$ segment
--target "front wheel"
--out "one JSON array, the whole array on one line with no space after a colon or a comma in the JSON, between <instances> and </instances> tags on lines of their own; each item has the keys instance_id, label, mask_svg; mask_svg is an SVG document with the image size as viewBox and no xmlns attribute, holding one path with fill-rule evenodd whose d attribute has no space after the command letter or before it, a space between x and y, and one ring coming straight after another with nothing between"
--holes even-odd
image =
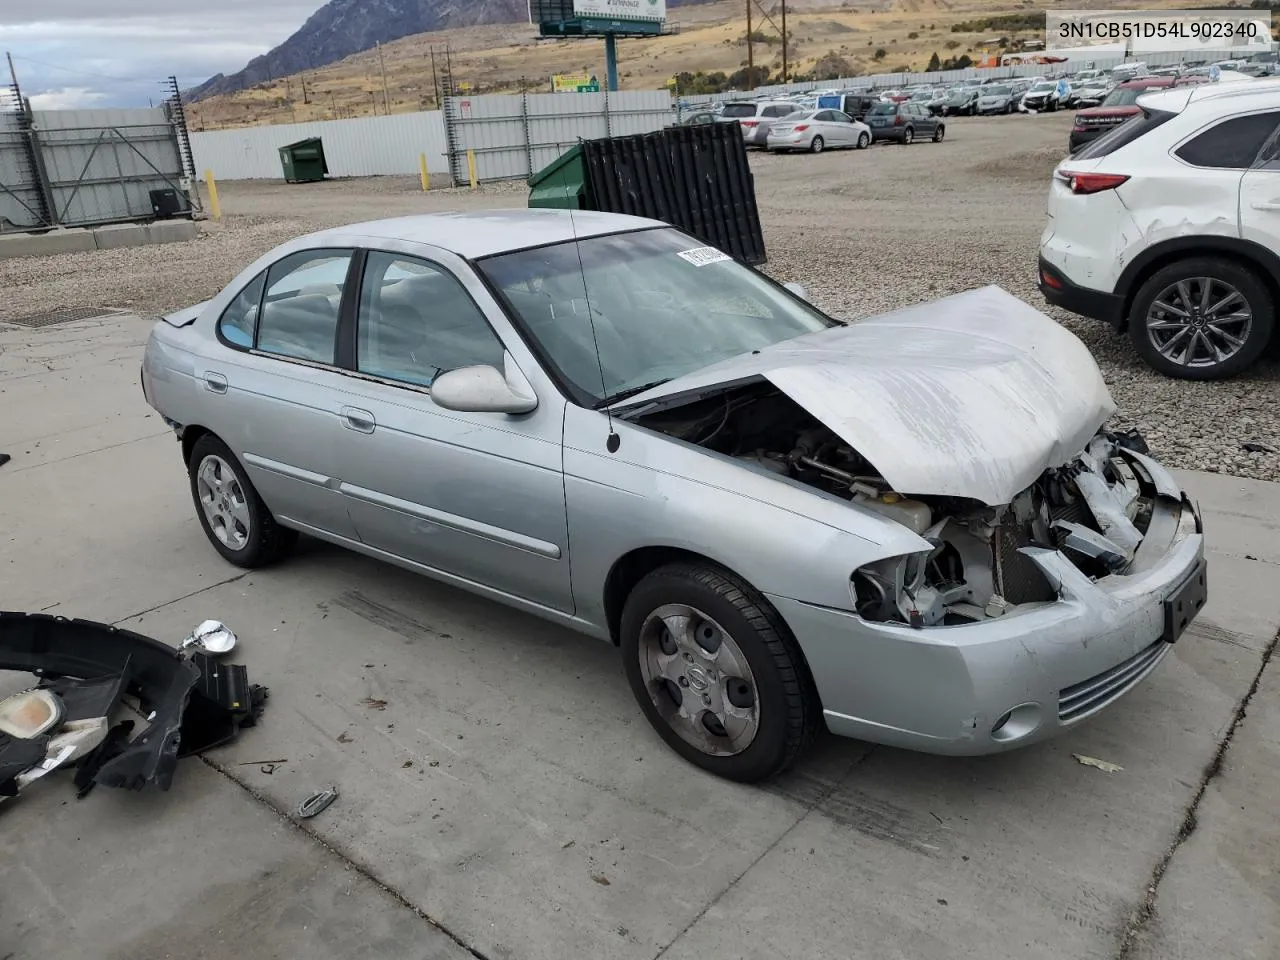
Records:
<instances>
[{"instance_id":1,"label":"front wheel","mask_svg":"<svg viewBox=\"0 0 1280 960\"><path fill-rule=\"evenodd\" d=\"M902 137L902 145L909 145L913 142L914 134L912 127L907 127L904 131Z\"/></svg>"},{"instance_id":2,"label":"front wheel","mask_svg":"<svg viewBox=\"0 0 1280 960\"><path fill-rule=\"evenodd\" d=\"M1158 271L1143 284L1134 297L1128 321L1131 340L1142 359L1155 370L1170 377L1192 380L1216 380L1236 375L1257 361L1272 336L1275 306L1266 287L1252 271L1231 261L1210 257L1181 260Z\"/></svg>"},{"instance_id":3,"label":"front wheel","mask_svg":"<svg viewBox=\"0 0 1280 960\"><path fill-rule=\"evenodd\" d=\"M202 528L215 549L232 564L249 569L265 566L282 558L296 544L297 532L279 525L259 496L236 457L222 440L208 433L194 444L188 464L191 492Z\"/></svg>"},{"instance_id":4,"label":"front wheel","mask_svg":"<svg viewBox=\"0 0 1280 960\"><path fill-rule=\"evenodd\" d=\"M945 134L945 125L939 124L936 128L932 137L933 142L937 143L943 141Z\"/></svg>"},{"instance_id":5,"label":"front wheel","mask_svg":"<svg viewBox=\"0 0 1280 960\"><path fill-rule=\"evenodd\" d=\"M866 149L870 144L870 137L868 133L862 132L864 133L859 134L857 141L857 149Z\"/></svg>"},{"instance_id":6,"label":"front wheel","mask_svg":"<svg viewBox=\"0 0 1280 960\"><path fill-rule=\"evenodd\" d=\"M817 730L820 714L817 695L801 652L779 616L757 592L728 572L707 564L677 563L660 568L642 579L625 602L621 623L621 645L627 679L647 719L668 745L690 762L714 774L744 783L771 777L794 762Z\"/></svg>"},{"instance_id":7,"label":"front wheel","mask_svg":"<svg viewBox=\"0 0 1280 960\"><path fill-rule=\"evenodd\" d=\"M820 136L815 136L812 140L810 146L810 151L816 154L821 152L824 148L824 139Z\"/></svg>"}]
</instances>

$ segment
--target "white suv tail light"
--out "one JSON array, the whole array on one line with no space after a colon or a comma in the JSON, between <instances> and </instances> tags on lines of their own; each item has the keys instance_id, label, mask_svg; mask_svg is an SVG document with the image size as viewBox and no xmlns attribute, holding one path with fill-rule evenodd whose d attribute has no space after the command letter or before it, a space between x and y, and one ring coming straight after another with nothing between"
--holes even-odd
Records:
<instances>
[{"instance_id":1,"label":"white suv tail light","mask_svg":"<svg viewBox=\"0 0 1280 960\"><path fill-rule=\"evenodd\" d=\"M1092 172L1074 172L1059 169L1055 171L1054 176L1068 186L1072 193L1078 195L1087 195L1115 189L1130 179L1128 175L1113 174Z\"/></svg>"}]
</instances>

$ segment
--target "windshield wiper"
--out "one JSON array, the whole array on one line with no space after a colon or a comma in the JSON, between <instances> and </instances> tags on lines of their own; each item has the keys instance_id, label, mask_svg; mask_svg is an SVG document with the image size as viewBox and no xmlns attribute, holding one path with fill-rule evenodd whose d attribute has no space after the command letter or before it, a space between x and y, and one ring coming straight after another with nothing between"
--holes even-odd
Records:
<instances>
[{"instance_id":1,"label":"windshield wiper","mask_svg":"<svg viewBox=\"0 0 1280 960\"><path fill-rule=\"evenodd\" d=\"M640 394L669 382L672 378L668 377L656 380L620 391L605 398L594 405L593 409L599 410L618 402Z\"/></svg>"}]
</instances>

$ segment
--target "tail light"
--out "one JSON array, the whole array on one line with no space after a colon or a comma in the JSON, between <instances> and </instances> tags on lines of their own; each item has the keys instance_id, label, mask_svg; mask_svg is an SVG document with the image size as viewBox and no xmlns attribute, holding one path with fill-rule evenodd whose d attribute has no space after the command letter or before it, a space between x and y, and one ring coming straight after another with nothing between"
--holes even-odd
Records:
<instances>
[{"instance_id":1,"label":"tail light","mask_svg":"<svg viewBox=\"0 0 1280 960\"><path fill-rule=\"evenodd\" d=\"M759 125L759 121L755 120L743 120L741 122L744 127L753 128Z\"/></svg>"},{"instance_id":2,"label":"tail light","mask_svg":"<svg viewBox=\"0 0 1280 960\"><path fill-rule=\"evenodd\" d=\"M1068 184L1073 194L1080 195L1087 195L1114 189L1121 185L1130 178L1126 175L1098 173L1069 173L1067 176Z\"/></svg>"},{"instance_id":3,"label":"tail light","mask_svg":"<svg viewBox=\"0 0 1280 960\"><path fill-rule=\"evenodd\" d=\"M807 124L798 124L793 128L797 132L801 132L807 130L809 125Z\"/></svg>"},{"instance_id":4,"label":"tail light","mask_svg":"<svg viewBox=\"0 0 1280 960\"><path fill-rule=\"evenodd\" d=\"M900 114L895 116L894 122L893 126L902 126L905 122L903 117Z\"/></svg>"}]
</instances>

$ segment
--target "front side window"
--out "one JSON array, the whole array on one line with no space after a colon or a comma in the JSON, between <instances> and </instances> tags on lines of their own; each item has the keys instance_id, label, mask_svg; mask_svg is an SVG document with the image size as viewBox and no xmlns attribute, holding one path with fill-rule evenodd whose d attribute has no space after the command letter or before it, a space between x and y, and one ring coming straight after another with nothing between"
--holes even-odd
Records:
<instances>
[{"instance_id":1,"label":"front side window","mask_svg":"<svg viewBox=\"0 0 1280 960\"><path fill-rule=\"evenodd\" d=\"M459 281L445 269L425 261L384 252L371 252L366 261L357 320L357 368L360 372L416 386L429 387L439 374L466 366L487 365L503 369L504 348L480 310Z\"/></svg>"},{"instance_id":2,"label":"front side window","mask_svg":"<svg viewBox=\"0 0 1280 960\"><path fill-rule=\"evenodd\" d=\"M1195 167L1227 169L1247 169L1254 165L1263 147L1269 140L1280 122L1280 111L1268 112L1236 117L1215 124L1175 150L1175 155Z\"/></svg>"},{"instance_id":3,"label":"front side window","mask_svg":"<svg viewBox=\"0 0 1280 960\"><path fill-rule=\"evenodd\" d=\"M339 311L353 252L349 250L304 250L286 257L269 268L257 331L256 346L258 350L280 356L329 364L333 364Z\"/></svg>"},{"instance_id":4,"label":"front side window","mask_svg":"<svg viewBox=\"0 0 1280 960\"><path fill-rule=\"evenodd\" d=\"M580 402L595 405L636 392L639 388L684 375L715 362L832 326L837 323L773 284L756 271L673 229L655 229L555 244L480 260L479 267L547 361Z\"/></svg>"},{"instance_id":5,"label":"front side window","mask_svg":"<svg viewBox=\"0 0 1280 960\"><path fill-rule=\"evenodd\" d=\"M259 310L266 277L265 272L255 277L227 306L219 319L218 328L221 338L231 345L245 349L253 348Z\"/></svg>"}]
</instances>

